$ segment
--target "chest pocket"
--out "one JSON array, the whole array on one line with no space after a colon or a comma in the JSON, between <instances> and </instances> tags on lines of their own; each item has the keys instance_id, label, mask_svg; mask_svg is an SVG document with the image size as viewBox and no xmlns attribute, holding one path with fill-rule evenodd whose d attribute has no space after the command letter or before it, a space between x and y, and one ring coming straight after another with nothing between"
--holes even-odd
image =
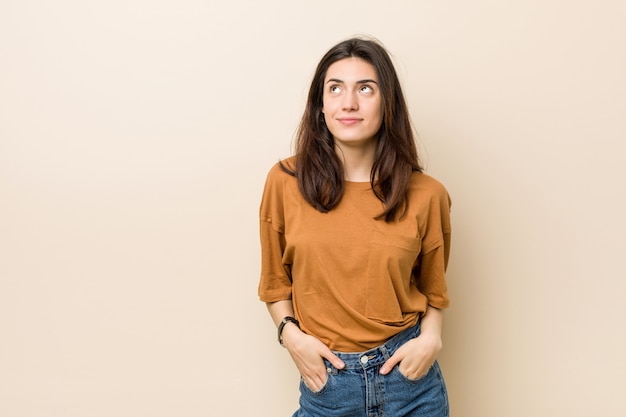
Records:
<instances>
[{"instance_id":1,"label":"chest pocket","mask_svg":"<svg viewBox=\"0 0 626 417\"><path fill-rule=\"evenodd\" d=\"M369 318L385 324L403 324L406 311L406 307L410 305L410 301L412 270L421 249L421 239L402 235L385 234L375 231L370 241L369 248L366 306L365 315Z\"/></svg>"}]
</instances>

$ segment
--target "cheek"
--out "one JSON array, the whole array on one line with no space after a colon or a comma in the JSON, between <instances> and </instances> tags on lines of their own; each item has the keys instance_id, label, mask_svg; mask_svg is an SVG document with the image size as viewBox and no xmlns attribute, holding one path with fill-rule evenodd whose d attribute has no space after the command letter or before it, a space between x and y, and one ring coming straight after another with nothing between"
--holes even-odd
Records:
<instances>
[{"instance_id":1,"label":"cheek","mask_svg":"<svg viewBox=\"0 0 626 417\"><path fill-rule=\"evenodd\" d=\"M325 114L331 111L330 105L326 99L324 99L322 103L322 108L321 110L323 114Z\"/></svg>"},{"instance_id":2,"label":"cheek","mask_svg":"<svg viewBox=\"0 0 626 417\"><path fill-rule=\"evenodd\" d=\"M324 100L322 107L321 112L325 122L328 124L331 118L332 110Z\"/></svg>"},{"instance_id":3,"label":"cheek","mask_svg":"<svg viewBox=\"0 0 626 417\"><path fill-rule=\"evenodd\" d=\"M382 125L383 117L383 111L382 107L379 107L377 111L376 118L378 122L379 125Z\"/></svg>"},{"instance_id":4,"label":"cheek","mask_svg":"<svg viewBox=\"0 0 626 417\"><path fill-rule=\"evenodd\" d=\"M333 119L325 112L324 111L323 116L324 122L328 130L332 132L330 133L333 133L334 127L332 123L333 123Z\"/></svg>"},{"instance_id":5,"label":"cheek","mask_svg":"<svg viewBox=\"0 0 626 417\"><path fill-rule=\"evenodd\" d=\"M383 117L382 110L380 107L376 106L372 106L370 109L369 116L370 114L370 119L377 122L382 122Z\"/></svg>"}]
</instances>

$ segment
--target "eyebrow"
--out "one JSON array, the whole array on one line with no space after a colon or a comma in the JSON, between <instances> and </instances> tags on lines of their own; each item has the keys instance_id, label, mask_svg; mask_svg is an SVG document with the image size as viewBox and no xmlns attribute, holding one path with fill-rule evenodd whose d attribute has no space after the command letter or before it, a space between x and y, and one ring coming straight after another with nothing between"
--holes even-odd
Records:
<instances>
[{"instance_id":1,"label":"eyebrow","mask_svg":"<svg viewBox=\"0 0 626 417\"><path fill-rule=\"evenodd\" d=\"M375 80L371 79L363 79L365 80L360 80L355 83L358 84L364 84L369 83L378 84ZM327 84L332 82L344 84L345 82L339 79L333 78L332 78L327 81Z\"/></svg>"}]
</instances>

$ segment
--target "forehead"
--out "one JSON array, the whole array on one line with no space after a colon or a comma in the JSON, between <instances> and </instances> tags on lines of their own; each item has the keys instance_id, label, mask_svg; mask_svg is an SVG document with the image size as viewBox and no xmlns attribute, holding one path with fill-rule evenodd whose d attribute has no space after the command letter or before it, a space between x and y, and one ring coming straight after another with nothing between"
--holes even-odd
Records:
<instances>
[{"instance_id":1,"label":"forehead","mask_svg":"<svg viewBox=\"0 0 626 417\"><path fill-rule=\"evenodd\" d=\"M331 79L340 80L347 83L350 82L355 82L360 80L371 79L375 81L378 81L376 70L370 63L360 58L354 57L349 57L337 61L330 65L326 73L325 82Z\"/></svg>"}]
</instances>

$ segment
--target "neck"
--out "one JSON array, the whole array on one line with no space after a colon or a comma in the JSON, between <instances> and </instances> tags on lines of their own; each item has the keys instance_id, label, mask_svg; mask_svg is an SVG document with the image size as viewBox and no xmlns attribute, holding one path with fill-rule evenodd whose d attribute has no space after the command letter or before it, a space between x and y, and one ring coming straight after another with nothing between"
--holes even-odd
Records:
<instances>
[{"instance_id":1,"label":"neck","mask_svg":"<svg viewBox=\"0 0 626 417\"><path fill-rule=\"evenodd\" d=\"M338 155L343 164L345 177L345 181L358 182L369 182L370 180L374 157L375 146L359 147L353 147L336 145L335 148Z\"/></svg>"}]
</instances>

